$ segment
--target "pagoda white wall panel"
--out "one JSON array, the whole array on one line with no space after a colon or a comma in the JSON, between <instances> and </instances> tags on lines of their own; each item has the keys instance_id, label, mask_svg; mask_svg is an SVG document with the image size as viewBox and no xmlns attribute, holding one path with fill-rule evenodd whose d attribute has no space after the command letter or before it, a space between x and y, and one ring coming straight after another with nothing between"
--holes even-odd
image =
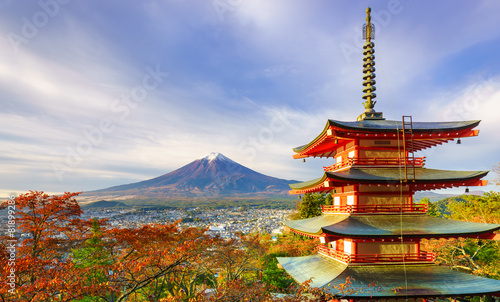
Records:
<instances>
[{"instance_id":1,"label":"pagoda white wall panel","mask_svg":"<svg viewBox=\"0 0 500 302\"><path fill-rule=\"evenodd\" d=\"M366 254L375 254L379 255L384 254L403 254L416 253L417 251L415 243L411 242L407 242L403 243L399 242L357 242L357 254L361 255Z\"/></svg>"},{"instance_id":2,"label":"pagoda white wall panel","mask_svg":"<svg viewBox=\"0 0 500 302\"><path fill-rule=\"evenodd\" d=\"M352 254L352 243L349 241L344 241L344 253L346 254L350 254L348 255Z\"/></svg>"},{"instance_id":3,"label":"pagoda white wall panel","mask_svg":"<svg viewBox=\"0 0 500 302\"><path fill-rule=\"evenodd\" d=\"M390 204L395 205L400 204L405 205L409 204L409 196L404 194L402 195L404 196L385 196L381 195L375 196L362 195L358 197L358 205L377 205Z\"/></svg>"}]
</instances>

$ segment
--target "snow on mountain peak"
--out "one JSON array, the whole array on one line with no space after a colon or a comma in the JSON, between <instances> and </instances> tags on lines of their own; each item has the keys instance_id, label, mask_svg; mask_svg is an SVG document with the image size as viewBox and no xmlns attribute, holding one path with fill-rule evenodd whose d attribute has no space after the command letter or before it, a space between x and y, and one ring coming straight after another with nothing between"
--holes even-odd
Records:
<instances>
[{"instance_id":1,"label":"snow on mountain peak","mask_svg":"<svg viewBox=\"0 0 500 302\"><path fill-rule=\"evenodd\" d=\"M211 161L215 159L220 155L221 155L220 153L216 152L212 152L210 153L206 156L203 158L208 160Z\"/></svg>"},{"instance_id":2,"label":"snow on mountain peak","mask_svg":"<svg viewBox=\"0 0 500 302\"><path fill-rule=\"evenodd\" d=\"M233 161L222 154L218 152L212 152L210 153L201 159L209 160L208 161L210 162L216 159L223 161L229 162L233 162Z\"/></svg>"}]
</instances>

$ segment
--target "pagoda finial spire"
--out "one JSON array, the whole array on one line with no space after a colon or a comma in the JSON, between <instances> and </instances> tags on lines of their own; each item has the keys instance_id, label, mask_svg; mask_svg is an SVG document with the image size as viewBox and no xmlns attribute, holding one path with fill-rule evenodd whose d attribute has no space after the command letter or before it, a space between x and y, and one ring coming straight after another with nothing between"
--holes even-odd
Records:
<instances>
[{"instance_id":1,"label":"pagoda finial spire","mask_svg":"<svg viewBox=\"0 0 500 302\"><path fill-rule=\"evenodd\" d=\"M366 100L363 104L365 109L364 113L358 117L358 120L369 119L382 119L382 113L376 113L374 109L376 94L373 92L376 90L375 83L375 67L374 44L371 40L375 38L375 28L371 21L371 9L369 6L366 10L366 23L363 27L363 37L366 41L363 46L363 86L363 94L362 98Z\"/></svg>"},{"instance_id":2,"label":"pagoda finial spire","mask_svg":"<svg viewBox=\"0 0 500 302\"><path fill-rule=\"evenodd\" d=\"M370 41L374 35L374 28L371 22L371 9L369 6L366 10L366 23L364 26L363 30L366 41L363 47L364 51L363 52L364 57L363 70L363 86L366 86L362 89L364 93L362 98L366 100L363 104L366 110L373 110L376 101L372 101L376 96L374 92L377 88L373 85L376 83L375 78L375 68L374 43Z\"/></svg>"},{"instance_id":3,"label":"pagoda finial spire","mask_svg":"<svg viewBox=\"0 0 500 302\"><path fill-rule=\"evenodd\" d=\"M366 42L370 42L371 40L371 34L372 30L371 25L371 8L369 7L367 7L366 11L367 15L366 18L365 33L364 33L366 40ZM371 26L368 26L369 25Z\"/></svg>"}]
</instances>

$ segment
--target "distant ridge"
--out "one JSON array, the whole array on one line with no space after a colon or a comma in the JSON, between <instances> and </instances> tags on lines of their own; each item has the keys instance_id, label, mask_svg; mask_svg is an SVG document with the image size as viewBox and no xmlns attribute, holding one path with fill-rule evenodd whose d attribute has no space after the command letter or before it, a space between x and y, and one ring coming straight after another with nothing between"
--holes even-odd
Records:
<instances>
[{"instance_id":1,"label":"distant ridge","mask_svg":"<svg viewBox=\"0 0 500 302\"><path fill-rule=\"evenodd\" d=\"M262 197L279 196L283 198L288 198L289 184L297 181L280 179L262 174L241 165L218 152L213 152L167 174L147 180L134 183L121 185L95 191L87 192L81 195L86 199L91 196L99 197L110 196L114 199L118 196L135 196L166 199L201 197L213 198L244 197Z\"/></svg>"},{"instance_id":2,"label":"distant ridge","mask_svg":"<svg viewBox=\"0 0 500 302\"><path fill-rule=\"evenodd\" d=\"M83 206L84 209L95 208L102 208L121 207L126 207L126 205L124 203L116 201L111 201L101 200Z\"/></svg>"},{"instance_id":3,"label":"distant ridge","mask_svg":"<svg viewBox=\"0 0 500 302\"><path fill-rule=\"evenodd\" d=\"M423 191L421 192L416 192L414 195L414 200L417 201L421 200L423 198L429 198L430 202L435 202L446 198L450 198L460 196L463 194L446 194L436 193L428 191ZM478 195L480 196L484 194L484 192L479 190L475 191L471 191L470 193L467 193L467 195Z\"/></svg>"}]
</instances>

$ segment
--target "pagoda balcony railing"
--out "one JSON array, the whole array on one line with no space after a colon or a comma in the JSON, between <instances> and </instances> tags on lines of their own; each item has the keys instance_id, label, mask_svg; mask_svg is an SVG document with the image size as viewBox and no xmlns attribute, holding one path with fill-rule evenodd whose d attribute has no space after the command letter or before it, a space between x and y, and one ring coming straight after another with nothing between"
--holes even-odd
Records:
<instances>
[{"instance_id":1,"label":"pagoda balcony railing","mask_svg":"<svg viewBox=\"0 0 500 302\"><path fill-rule=\"evenodd\" d=\"M322 212L326 214L329 213L391 213L389 212L398 213L402 212L405 213L426 213L427 209L427 204L376 204L374 205L322 205Z\"/></svg>"},{"instance_id":2,"label":"pagoda balcony railing","mask_svg":"<svg viewBox=\"0 0 500 302\"><path fill-rule=\"evenodd\" d=\"M435 254L430 252L421 251L420 253L392 254L347 254L347 253L329 248L323 245L318 245L318 252L323 255L332 257L345 263L375 263L398 262L435 262Z\"/></svg>"},{"instance_id":3,"label":"pagoda balcony railing","mask_svg":"<svg viewBox=\"0 0 500 302\"><path fill-rule=\"evenodd\" d=\"M398 157L392 157L390 158L348 158L338 163L323 168L325 172L329 172L348 167L357 166L391 166L389 167L398 166L404 166L406 160L406 166L417 167L424 167L426 158L424 157L409 158L409 157L402 159Z\"/></svg>"},{"instance_id":4,"label":"pagoda balcony railing","mask_svg":"<svg viewBox=\"0 0 500 302\"><path fill-rule=\"evenodd\" d=\"M318 252L321 254L332 257L336 259L346 263L350 263L351 261L351 255L348 254L341 251L335 250L326 246L322 245L317 245Z\"/></svg>"}]
</instances>

